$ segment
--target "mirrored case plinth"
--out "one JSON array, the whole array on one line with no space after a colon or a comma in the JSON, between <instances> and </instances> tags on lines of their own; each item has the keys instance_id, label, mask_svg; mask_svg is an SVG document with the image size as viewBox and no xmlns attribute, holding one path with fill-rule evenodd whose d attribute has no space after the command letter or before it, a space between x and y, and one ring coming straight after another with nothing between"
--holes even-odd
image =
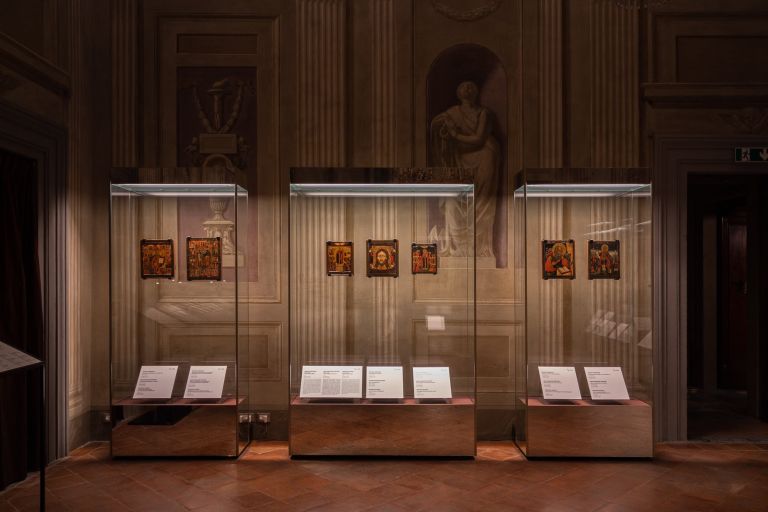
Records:
<instances>
[{"instance_id":1,"label":"mirrored case plinth","mask_svg":"<svg viewBox=\"0 0 768 512\"><path fill-rule=\"evenodd\" d=\"M516 283L524 288L524 305L518 319L523 328L516 344L516 442L527 457L653 457L652 384L652 206L650 177L648 169L527 169L518 174L513 198Z\"/></svg>"},{"instance_id":2,"label":"mirrored case plinth","mask_svg":"<svg viewBox=\"0 0 768 512\"><path fill-rule=\"evenodd\" d=\"M111 452L114 457L153 456L195 456L238 457L251 440L248 410L248 339L247 190L241 173L232 167L207 168L132 168L114 169L111 176L110 205L110 356Z\"/></svg>"},{"instance_id":3,"label":"mirrored case plinth","mask_svg":"<svg viewBox=\"0 0 768 512\"><path fill-rule=\"evenodd\" d=\"M475 321L474 188L471 170L441 168L293 168L290 174L290 396L290 452L292 456L475 456Z\"/></svg>"},{"instance_id":4,"label":"mirrored case plinth","mask_svg":"<svg viewBox=\"0 0 768 512\"><path fill-rule=\"evenodd\" d=\"M455 398L444 402L423 403L413 399L405 399L395 402L379 402L365 399L345 402L315 402L294 397L291 404L291 451L292 455L314 456L337 455L349 456L364 455L391 456L475 456L474 426L475 404L471 398Z\"/></svg>"}]
</instances>

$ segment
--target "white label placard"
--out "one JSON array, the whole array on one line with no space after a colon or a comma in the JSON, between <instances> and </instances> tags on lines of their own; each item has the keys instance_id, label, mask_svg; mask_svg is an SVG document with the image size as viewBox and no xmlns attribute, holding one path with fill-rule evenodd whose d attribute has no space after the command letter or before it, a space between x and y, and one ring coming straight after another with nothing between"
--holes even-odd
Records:
<instances>
[{"instance_id":1,"label":"white label placard","mask_svg":"<svg viewBox=\"0 0 768 512\"><path fill-rule=\"evenodd\" d=\"M426 323L428 331L445 331L445 317L440 315L426 315Z\"/></svg>"},{"instance_id":2,"label":"white label placard","mask_svg":"<svg viewBox=\"0 0 768 512\"><path fill-rule=\"evenodd\" d=\"M195 399L220 399L222 395L227 366L191 366L184 394L184 398Z\"/></svg>"},{"instance_id":3,"label":"white label placard","mask_svg":"<svg viewBox=\"0 0 768 512\"><path fill-rule=\"evenodd\" d=\"M452 398L452 394L449 367L413 367L414 397L418 399L448 399Z\"/></svg>"},{"instance_id":4,"label":"white label placard","mask_svg":"<svg viewBox=\"0 0 768 512\"><path fill-rule=\"evenodd\" d=\"M178 370L178 366L141 366L140 373L136 385L133 397L135 399L166 399L171 398L176 375Z\"/></svg>"},{"instance_id":5,"label":"white label placard","mask_svg":"<svg viewBox=\"0 0 768 512\"><path fill-rule=\"evenodd\" d=\"M619 367L584 367L585 372L592 400L629 400L629 396L621 368Z\"/></svg>"},{"instance_id":6,"label":"white label placard","mask_svg":"<svg viewBox=\"0 0 768 512\"><path fill-rule=\"evenodd\" d=\"M575 367L551 367L539 366L539 372L541 385L544 399L551 400L577 400L581 398L576 371Z\"/></svg>"},{"instance_id":7,"label":"white label placard","mask_svg":"<svg viewBox=\"0 0 768 512\"><path fill-rule=\"evenodd\" d=\"M369 366L366 370L367 374L366 379L367 384L366 389L366 397L374 399L378 398L383 399L402 399L404 395L403 390L403 367L399 366Z\"/></svg>"},{"instance_id":8,"label":"white label placard","mask_svg":"<svg viewBox=\"0 0 768 512\"><path fill-rule=\"evenodd\" d=\"M303 366L300 393L300 398L362 398L362 366Z\"/></svg>"}]
</instances>

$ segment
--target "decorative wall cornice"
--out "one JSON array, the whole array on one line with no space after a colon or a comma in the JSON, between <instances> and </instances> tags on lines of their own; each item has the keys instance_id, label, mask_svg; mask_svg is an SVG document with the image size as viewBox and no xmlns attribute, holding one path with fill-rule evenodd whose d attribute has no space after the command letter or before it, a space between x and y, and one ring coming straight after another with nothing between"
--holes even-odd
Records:
<instances>
[{"instance_id":1,"label":"decorative wall cornice","mask_svg":"<svg viewBox=\"0 0 768 512\"><path fill-rule=\"evenodd\" d=\"M737 133L754 134L759 134L768 132L768 108L746 107L737 112L729 113L720 113L713 115L717 121L722 121L731 126Z\"/></svg>"},{"instance_id":2,"label":"decorative wall cornice","mask_svg":"<svg viewBox=\"0 0 768 512\"><path fill-rule=\"evenodd\" d=\"M474 7L460 9L449 5L445 2L441 0L432 0L432 5L435 10L446 17L455 21L466 22L475 21L486 17L493 13L500 7L502 0L486 0L481 4Z\"/></svg>"},{"instance_id":3,"label":"decorative wall cornice","mask_svg":"<svg viewBox=\"0 0 768 512\"><path fill-rule=\"evenodd\" d=\"M682 106L703 106L707 107L724 106L750 106L755 104L768 105L768 87L764 84L730 84L708 83L660 83L645 83L641 85L643 99L653 106L677 107Z\"/></svg>"},{"instance_id":4,"label":"decorative wall cornice","mask_svg":"<svg viewBox=\"0 0 768 512\"><path fill-rule=\"evenodd\" d=\"M0 33L0 63L13 71L50 91L62 96L67 96L70 91L70 77L66 72L38 54L5 34Z\"/></svg>"}]
</instances>

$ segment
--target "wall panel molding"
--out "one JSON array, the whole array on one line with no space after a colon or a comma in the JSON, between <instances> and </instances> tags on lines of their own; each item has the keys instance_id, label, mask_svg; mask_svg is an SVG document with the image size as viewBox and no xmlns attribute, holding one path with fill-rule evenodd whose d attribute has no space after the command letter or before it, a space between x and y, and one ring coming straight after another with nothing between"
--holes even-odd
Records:
<instances>
[{"instance_id":1,"label":"wall panel molding","mask_svg":"<svg viewBox=\"0 0 768 512\"><path fill-rule=\"evenodd\" d=\"M371 0L372 52L372 92L371 96L372 124L372 165L382 167L395 166L397 158L396 143L396 104L397 82L396 25L394 0ZM376 279L374 285L373 300L375 353L379 356L397 356L397 314L398 292L397 283L392 279ZM374 201L373 216L374 229L372 239L392 239L396 237L397 229L397 201L392 198L379 198ZM410 254L407 247L400 247L401 262L405 262L404 254Z\"/></svg>"},{"instance_id":2,"label":"wall panel molding","mask_svg":"<svg viewBox=\"0 0 768 512\"><path fill-rule=\"evenodd\" d=\"M65 70L8 36L0 32L0 63L17 72L25 78L60 96L65 97L69 95L71 87L69 74Z\"/></svg>"},{"instance_id":3,"label":"wall panel molding","mask_svg":"<svg viewBox=\"0 0 768 512\"><path fill-rule=\"evenodd\" d=\"M559 0L539 0L540 8L538 39L538 55L539 65L538 96L540 100L539 143L539 159L541 167L560 167L563 163L563 92L563 3Z\"/></svg>"},{"instance_id":4,"label":"wall panel molding","mask_svg":"<svg viewBox=\"0 0 768 512\"><path fill-rule=\"evenodd\" d=\"M343 0L297 0L296 60L297 70L297 113L296 162L297 166L344 166L347 158L347 2ZM298 226L291 243L294 258L290 272L295 274L293 281L303 285L291 288L291 307L303 313L296 315L292 330L293 361L330 361L344 354L347 339L345 282L341 279L327 277L320 247L327 240L341 240L346 230L346 201L338 198L313 198L302 201L292 213L294 226ZM331 296L344 302L331 304Z\"/></svg>"},{"instance_id":5,"label":"wall panel molding","mask_svg":"<svg viewBox=\"0 0 768 512\"><path fill-rule=\"evenodd\" d=\"M620 8L608 2L593 2L591 10L591 103L592 107L591 124L592 166L597 167L630 167L638 165L640 156L639 73L639 15L637 10Z\"/></svg>"},{"instance_id":6,"label":"wall panel molding","mask_svg":"<svg viewBox=\"0 0 768 512\"><path fill-rule=\"evenodd\" d=\"M84 179L86 175L83 171L89 167L89 135L86 122L86 105L89 88L84 77L83 31L81 24L81 0L70 0L69 11L64 14L71 29L72 39L68 47L68 58L71 82L74 86L69 102L69 130L74 136L69 138L67 185L67 217L68 261L79 263L67 267L67 295L66 300L68 336L68 414L73 418L82 414L89 407L90 363L89 358L91 337L84 334L84 326L89 323L88 315L91 309L87 303L91 294L86 292L88 281L82 262L87 255L81 250L84 241L81 236L84 218Z\"/></svg>"},{"instance_id":7,"label":"wall panel molding","mask_svg":"<svg viewBox=\"0 0 768 512\"><path fill-rule=\"evenodd\" d=\"M714 6L707 2L702 2L695 10L685 11L654 10L649 13L647 20L647 29L648 81L655 83L682 83L686 74L685 70L681 70L680 52L682 48L680 42L686 38L716 38L713 42L713 50L717 50L720 42L748 36L763 39L768 38L768 12L763 4L760 10L747 8L742 2L734 2L725 9L720 5ZM684 62L689 66L698 66L700 70L711 74L714 69L707 69L713 62L702 59L692 62ZM719 83L724 84L741 82L743 76L725 72ZM746 50L751 50L753 45L745 40Z\"/></svg>"},{"instance_id":8,"label":"wall panel molding","mask_svg":"<svg viewBox=\"0 0 768 512\"><path fill-rule=\"evenodd\" d=\"M112 23L112 110L113 126L112 139L113 165L117 167L129 167L138 165L137 117L138 83L137 54L138 50L138 0L115 0L111 3L112 7L111 19Z\"/></svg>"},{"instance_id":9,"label":"wall panel molding","mask_svg":"<svg viewBox=\"0 0 768 512\"><path fill-rule=\"evenodd\" d=\"M112 164L116 167L138 166L140 162L137 120L139 115L138 24L138 10L139 4L137 0L116 0L111 3L112 115ZM119 202L112 205L112 213L117 222L115 230L129 235L115 239L110 257L129 260L118 265L112 262L112 268L124 268L130 271L111 277L109 294L123 296L122 300L113 303L114 310L111 321L111 359L121 363L112 366L114 370L111 377L118 386L131 387L132 369L139 364L139 350L137 338L139 327L134 312L139 310L138 259L132 241L139 238L138 205ZM111 386L110 375L105 375L106 384Z\"/></svg>"},{"instance_id":10,"label":"wall panel molding","mask_svg":"<svg viewBox=\"0 0 768 512\"><path fill-rule=\"evenodd\" d=\"M297 165L302 166L344 166L346 153L346 61L347 57L346 40L346 0L298 0L297 56L298 86L298 116L300 129L297 134Z\"/></svg>"}]
</instances>

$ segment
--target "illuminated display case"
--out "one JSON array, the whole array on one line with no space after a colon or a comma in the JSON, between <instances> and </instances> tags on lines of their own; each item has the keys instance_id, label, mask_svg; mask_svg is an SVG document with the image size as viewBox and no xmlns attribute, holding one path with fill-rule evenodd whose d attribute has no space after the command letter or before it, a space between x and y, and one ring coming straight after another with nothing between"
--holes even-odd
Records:
<instances>
[{"instance_id":1,"label":"illuminated display case","mask_svg":"<svg viewBox=\"0 0 768 512\"><path fill-rule=\"evenodd\" d=\"M474 189L471 171L456 169L292 168L290 175L290 451L292 455L380 455L475 456L475 320Z\"/></svg>"},{"instance_id":2,"label":"illuminated display case","mask_svg":"<svg viewBox=\"0 0 768 512\"><path fill-rule=\"evenodd\" d=\"M240 172L222 165L210 168L144 168L114 169L111 176L110 207L111 384L110 389L112 419L111 448L113 456L238 456L250 441L249 416L241 413L247 408L248 299L246 242L247 194Z\"/></svg>"},{"instance_id":3,"label":"illuminated display case","mask_svg":"<svg viewBox=\"0 0 768 512\"><path fill-rule=\"evenodd\" d=\"M647 457L653 456L652 413L652 214L651 187L648 169L527 169L519 173L513 197L516 283L524 288L525 306L521 314L522 334L516 345L517 418L516 441L526 455L532 457L560 456Z\"/></svg>"}]
</instances>

